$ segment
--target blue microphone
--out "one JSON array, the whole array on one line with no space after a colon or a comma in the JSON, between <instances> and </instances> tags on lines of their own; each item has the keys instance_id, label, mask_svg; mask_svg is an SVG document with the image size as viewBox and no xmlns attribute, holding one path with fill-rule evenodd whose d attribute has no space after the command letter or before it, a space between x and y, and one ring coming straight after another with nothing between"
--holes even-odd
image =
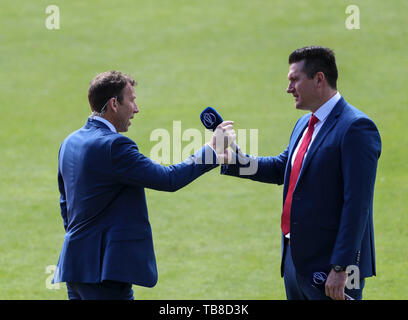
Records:
<instances>
[{"instance_id":1,"label":"blue microphone","mask_svg":"<svg viewBox=\"0 0 408 320\"><path fill-rule=\"evenodd\" d=\"M200 116L201 121L206 128L212 131L214 131L218 125L222 123L223 122L223 118L221 116L215 109L211 107L207 107L207 108L203 110Z\"/></svg>"},{"instance_id":2,"label":"blue microphone","mask_svg":"<svg viewBox=\"0 0 408 320\"><path fill-rule=\"evenodd\" d=\"M217 126L223 122L223 118L221 116L215 109L211 107L208 107L204 109L200 115L200 119L204 126L208 129L212 131L214 131L217 127ZM234 140L231 144L231 146L235 151L237 153L244 157L244 156L241 150Z\"/></svg>"}]
</instances>

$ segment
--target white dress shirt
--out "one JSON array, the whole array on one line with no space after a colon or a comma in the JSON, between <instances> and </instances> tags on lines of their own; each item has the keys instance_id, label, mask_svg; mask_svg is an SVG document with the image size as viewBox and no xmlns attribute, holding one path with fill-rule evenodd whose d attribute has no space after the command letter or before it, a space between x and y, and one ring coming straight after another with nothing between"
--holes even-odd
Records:
<instances>
[{"instance_id":1,"label":"white dress shirt","mask_svg":"<svg viewBox=\"0 0 408 320\"><path fill-rule=\"evenodd\" d=\"M319 120L315 125L312 137L307 150L304 156L305 160L307 153L315 138L318 133L326 120L328 116L334 107L341 98L340 92L338 92L320 107L319 107L314 114ZM302 142L309 128L306 128L293 153L291 160L291 165L293 166L295 158ZM290 232L285 237L290 239Z\"/></svg>"}]
</instances>

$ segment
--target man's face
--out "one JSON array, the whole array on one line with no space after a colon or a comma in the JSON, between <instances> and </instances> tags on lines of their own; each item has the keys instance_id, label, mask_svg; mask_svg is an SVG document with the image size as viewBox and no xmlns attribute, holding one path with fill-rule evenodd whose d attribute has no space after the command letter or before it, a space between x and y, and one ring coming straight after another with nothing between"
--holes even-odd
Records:
<instances>
[{"instance_id":1,"label":"man's face","mask_svg":"<svg viewBox=\"0 0 408 320\"><path fill-rule=\"evenodd\" d=\"M302 71L304 64L304 60L298 62L290 64L288 76L289 85L286 92L292 94L295 99L295 108L303 110L311 110L315 108L316 100L316 82L314 78L308 80L306 73Z\"/></svg>"},{"instance_id":2,"label":"man's face","mask_svg":"<svg viewBox=\"0 0 408 320\"><path fill-rule=\"evenodd\" d=\"M140 112L135 102L136 94L135 96L134 88L129 82L123 90L123 97L121 103L117 102L118 103L117 126L117 132L124 132L128 131L128 127L131 125L130 121L134 116L135 113Z\"/></svg>"}]
</instances>

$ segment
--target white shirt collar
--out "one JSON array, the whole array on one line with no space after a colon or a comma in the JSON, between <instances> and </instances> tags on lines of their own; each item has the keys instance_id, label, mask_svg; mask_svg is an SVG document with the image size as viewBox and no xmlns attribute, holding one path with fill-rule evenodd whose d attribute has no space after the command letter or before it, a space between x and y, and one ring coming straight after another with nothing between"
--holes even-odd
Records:
<instances>
[{"instance_id":1,"label":"white shirt collar","mask_svg":"<svg viewBox=\"0 0 408 320\"><path fill-rule=\"evenodd\" d=\"M319 120L319 121L323 122L328 116L334 107L341 98L341 96L339 92L337 92L334 96L324 103L314 114Z\"/></svg>"},{"instance_id":2,"label":"white shirt collar","mask_svg":"<svg viewBox=\"0 0 408 320\"><path fill-rule=\"evenodd\" d=\"M117 133L117 131L115 127L114 127L112 123L111 123L107 120L99 116L93 115L91 117L92 119L97 120L101 122L102 122L107 125L110 130L115 133Z\"/></svg>"}]
</instances>

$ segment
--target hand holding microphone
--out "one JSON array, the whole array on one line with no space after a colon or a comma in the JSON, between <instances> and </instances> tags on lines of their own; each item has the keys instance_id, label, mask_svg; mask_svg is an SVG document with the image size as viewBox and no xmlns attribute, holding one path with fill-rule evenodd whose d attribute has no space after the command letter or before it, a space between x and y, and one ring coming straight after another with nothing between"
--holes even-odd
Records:
<instances>
[{"instance_id":1,"label":"hand holding microphone","mask_svg":"<svg viewBox=\"0 0 408 320\"><path fill-rule=\"evenodd\" d=\"M216 110L211 107L208 107L201 112L200 118L204 126L208 129L214 131L212 139L209 143L217 153L222 163L223 162L227 162L231 155L226 149L230 146L234 151L242 156L244 156L242 152L235 142L236 136L235 132L232 126L234 121L223 121L222 117Z\"/></svg>"},{"instance_id":2,"label":"hand holding microphone","mask_svg":"<svg viewBox=\"0 0 408 320\"><path fill-rule=\"evenodd\" d=\"M236 135L234 130L233 127L233 121L223 121L222 123L217 126L209 143L214 150L215 150L217 154L221 154L224 153L224 150L227 149L230 144L236 139Z\"/></svg>"}]
</instances>

